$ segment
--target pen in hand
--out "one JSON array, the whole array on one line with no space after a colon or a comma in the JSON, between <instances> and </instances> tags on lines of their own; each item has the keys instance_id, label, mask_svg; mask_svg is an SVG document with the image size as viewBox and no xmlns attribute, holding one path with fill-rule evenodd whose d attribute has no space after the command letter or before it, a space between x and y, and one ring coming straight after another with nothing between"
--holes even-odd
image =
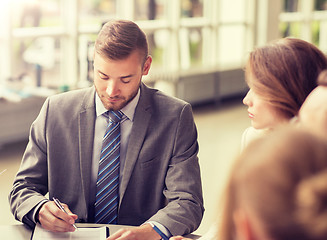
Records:
<instances>
[{"instance_id":1,"label":"pen in hand","mask_svg":"<svg viewBox=\"0 0 327 240\"><path fill-rule=\"evenodd\" d=\"M0 175L4 173L7 169L4 169L1 173L0 171Z\"/></svg>"},{"instance_id":2,"label":"pen in hand","mask_svg":"<svg viewBox=\"0 0 327 240\"><path fill-rule=\"evenodd\" d=\"M67 214L68 214L64 208L61 203L58 199L53 197L53 201L54 201L58 208ZM72 224L75 229L78 230L78 229L75 224Z\"/></svg>"}]
</instances>

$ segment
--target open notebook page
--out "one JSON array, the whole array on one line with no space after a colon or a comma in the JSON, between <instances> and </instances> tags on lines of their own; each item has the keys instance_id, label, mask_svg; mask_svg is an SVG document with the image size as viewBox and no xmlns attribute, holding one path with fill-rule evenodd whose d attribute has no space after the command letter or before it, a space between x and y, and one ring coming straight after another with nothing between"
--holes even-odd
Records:
<instances>
[{"instance_id":1,"label":"open notebook page","mask_svg":"<svg viewBox=\"0 0 327 240\"><path fill-rule=\"evenodd\" d=\"M74 240L82 239L93 240L105 240L106 238L106 227L92 228L79 228L74 232L67 232L63 233L53 232L47 230L41 227L41 225L37 224L33 233L32 240L67 240L65 239Z\"/></svg>"}]
</instances>

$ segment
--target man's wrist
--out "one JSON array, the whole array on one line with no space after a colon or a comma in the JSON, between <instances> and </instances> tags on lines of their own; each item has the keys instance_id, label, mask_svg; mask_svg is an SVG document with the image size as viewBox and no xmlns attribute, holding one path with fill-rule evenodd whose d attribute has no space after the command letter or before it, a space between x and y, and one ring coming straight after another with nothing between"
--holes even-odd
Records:
<instances>
[{"instance_id":1,"label":"man's wrist","mask_svg":"<svg viewBox=\"0 0 327 240\"><path fill-rule=\"evenodd\" d=\"M170 239L169 238L166 234L161 231L153 222L148 222L153 229L161 238L161 239L166 240Z\"/></svg>"},{"instance_id":2,"label":"man's wrist","mask_svg":"<svg viewBox=\"0 0 327 240\"><path fill-rule=\"evenodd\" d=\"M45 201L41 201L35 208L34 215L34 219L35 223L40 223L39 218L39 213L43 205L47 202L49 201L47 200L43 200Z\"/></svg>"}]
</instances>

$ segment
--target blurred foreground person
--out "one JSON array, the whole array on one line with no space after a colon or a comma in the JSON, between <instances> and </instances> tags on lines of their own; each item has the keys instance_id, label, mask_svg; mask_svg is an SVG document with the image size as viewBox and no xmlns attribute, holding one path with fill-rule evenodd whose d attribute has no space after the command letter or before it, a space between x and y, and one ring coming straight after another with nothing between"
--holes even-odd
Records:
<instances>
[{"instance_id":1,"label":"blurred foreground person","mask_svg":"<svg viewBox=\"0 0 327 240\"><path fill-rule=\"evenodd\" d=\"M224 212L218 239L230 240L235 239L243 240L260 239L288 240L292 239L303 240L320 240L327 239L327 160L327 142L309 131L298 129L289 126L278 129L264 137L253 141L244 151L236 162L231 174L226 190Z\"/></svg>"},{"instance_id":2,"label":"blurred foreground person","mask_svg":"<svg viewBox=\"0 0 327 240\"><path fill-rule=\"evenodd\" d=\"M207 234L199 239L236 240L288 240L292 239L301 240L327 240L327 160L327 142L310 131L304 130L290 125L276 128L275 131L271 132L252 141L235 161L228 180L222 206L219 207L222 211L215 226L211 228L211 237ZM186 238L177 236L170 239L178 240Z\"/></svg>"}]
</instances>

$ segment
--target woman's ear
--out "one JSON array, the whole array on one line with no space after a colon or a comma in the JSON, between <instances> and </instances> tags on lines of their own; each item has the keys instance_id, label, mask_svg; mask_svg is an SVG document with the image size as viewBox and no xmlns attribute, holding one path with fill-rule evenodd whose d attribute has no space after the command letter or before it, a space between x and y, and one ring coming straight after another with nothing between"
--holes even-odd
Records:
<instances>
[{"instance_id":1,"label":"woman's ear","mask_svg":"<svg viewBox=\"0 0 327 240\"><path fill-rule=\"evenodd\" d=\"M233 219L235 227L236 232L237 240L256 240L257 238L254 233L253 231L253 227L251 226L251 222L249 221L249 217L244 210L240 209L237 209L233 214Z\"/></svg>"}]
</instances>

